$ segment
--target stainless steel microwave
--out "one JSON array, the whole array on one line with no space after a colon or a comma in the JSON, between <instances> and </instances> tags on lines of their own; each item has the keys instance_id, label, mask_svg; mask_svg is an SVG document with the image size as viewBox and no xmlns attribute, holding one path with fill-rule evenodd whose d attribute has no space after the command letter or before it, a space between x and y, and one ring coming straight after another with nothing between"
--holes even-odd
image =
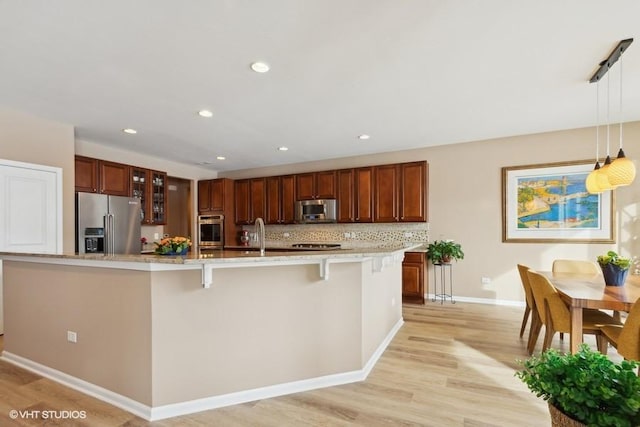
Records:
<instances>
[{"instance_id":1,"label":"stainless steel microwave","mask_svg":"<svg viewBox=\"0 0 640 427\"><path fill-rule=\"evenodd\" d=\"M298 223L328 223L337 222L337 208L336 199L317 199L313 200L300 200L296 201L295 210L295 221Z\"/></svg>"}]
</instances>

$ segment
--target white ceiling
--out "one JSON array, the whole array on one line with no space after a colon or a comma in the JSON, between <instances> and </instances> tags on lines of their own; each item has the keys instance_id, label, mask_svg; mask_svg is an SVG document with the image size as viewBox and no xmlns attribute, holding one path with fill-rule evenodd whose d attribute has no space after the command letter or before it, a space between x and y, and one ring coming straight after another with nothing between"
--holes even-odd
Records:
<instances>
[{"instance_id":1,"label":"white ceiling","mask_svg":"<svg viewBox=\"0 0 640 427\"><path fill-rule=\"evenodd\" d=\"M596 124L596 87L587 81L621 39L637 38L623 56L623 121L640 120L640 1L549 0L529 1L497 0L115 0L0 0L0 105L76 126L76 138L191 164L210 162L209 169L223 171L334 158L589 126ZM611 99L610 121L618 122L619 65L609 72L611 89L600 82L600 123L605 119L604 100ZM248 66L257 59L271 64L270 73L256 74ZM213 111L213 117L205 120L195 113L204 107ZM134 136L120 132L127 126L139 130ZM366 142L356 137L363 133L372 135ZM289 147L287 152L276 151L282 145Z\"/></svg>"}]
</instances>

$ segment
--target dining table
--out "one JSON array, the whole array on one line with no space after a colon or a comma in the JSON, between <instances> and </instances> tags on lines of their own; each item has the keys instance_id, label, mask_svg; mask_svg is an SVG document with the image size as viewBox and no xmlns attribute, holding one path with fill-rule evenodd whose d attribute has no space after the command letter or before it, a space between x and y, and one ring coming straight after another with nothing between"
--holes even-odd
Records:
<instances>
[{"instance_id":1,"label":"dining table","mask_svg":"<svg viewBox=\"0 0 640 427\"><path fill-rule=\"evenodd\" d=\"M570 353L576 353L583 341L583 309L591 309L612 310L616 312L629 312L636 301L640 296L640 275L628 274L625 283L621 286L606 286L602 274L567 273L549 272L538 272L546 277L555 287L563 301L570 307Z\"/></svg>"}]
</instances>

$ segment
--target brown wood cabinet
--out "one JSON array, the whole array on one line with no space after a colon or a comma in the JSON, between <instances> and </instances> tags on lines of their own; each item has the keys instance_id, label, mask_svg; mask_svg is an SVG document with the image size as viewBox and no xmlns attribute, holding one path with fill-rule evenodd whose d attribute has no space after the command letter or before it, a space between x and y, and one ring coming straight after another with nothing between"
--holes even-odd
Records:
<instances>
[{"instance_id":1,"label":"brown wood cabinet","mask_svg":"<svg viewBox=\"0 0 640 427\"><path fill-rule=\"evenodd\" d=\"M374 200L373 195L374 167L362 167L364 168L346 169L337 171L337 178L338 182L337 187L338 222L373 222Z\"/></svg>"},{"instance_id":2,"label":"brown wood cabinet","mask_svg":"<svg viewBox=\"0 0 640 427\"><path fill-rule=\"evenodd\" d=\"M136 167L131 167L131 196L140 198L143 213L142 218L142 224L162 225L166 224L167 212L167 173Z\"/></svg>"},{"instance_id":3,"label":"brown wood cabinet","mask_svg":"<svg viewBox=\"0 0 640 427\"><path fill-rule=\"evenodd\" d=\"M402 265L402 295L403 303L408 303L425 304L424 294L425 284L427 279L425 274L426 268L426 254L423 252L406 252Z\"/></svg>"},{"instance_id":4,"label":"brown wood cabinet","mask_svg":"<svg viewBox=\"0 0 640 427\"><path fill-rule=\"evenodd\" d=\"M131 191L130 182L130 166L123 164L86 157L80 156L75 156L75 191L84 192L123 196L129 196Z\"/></svg>"},{"instance_id":5,"label":"brown wood cabinet","mask_svg":"<svg viewBox=\"0 0 640 427\"><path fill-rule=\"evenodd\" d=\"M233 209L233 195L234 191L233 184L233 180L226 178L218 178L220 179L204 180L198 181L198 211L200 214L217 213L225 213L229 208Z\"/></svg>"},{"instance_id":6,"label":"brown wood cabinet","mask_svg":"<svg viewBox=\"0 0 640 427\"><path fill-rule=\"evenodd\" d=\"M242 225L253 224L258 217L262 217L264 219L266 211L266 193L265 188L266 178L253 178L251 179L243 179L234 181L235 203L235 224Z\"/></svg>"},{"instance_id":7,"label":"brown wood cabinet","mask_svg":"<svg viewBox=\"0 0 640 427\"><path fill-rule=\"evenodd\" d=\"M400 182L399 175L399 165L395 164L376 166L375 171L375 177L374 198L375 202L374 217L374 222L395 222L399 221L398 198Z\"/></svg>"},{"instance_id":8,"label":"brown wood cabinet","mask_svg":"<svg viewBox=\"0 0 640 427\"><path fill-rule=\"evenodd\" d=\"M288 175L284 176L279 176L267 177L265 182L266 190L266 207L265 222L269 224L290 224L294 222L295 194L295 175Z\"/></svg>"},{"instance_id":9,"label":"brown wood cabinet","mask_svg":"<svg viewBox=\"0 0 640 427\"><path fill-rule=\"evenodd\" d=\"M332 199L336 198L336 171L333 170L329 171L324 171L299 174L295 175L296 199L301 200L326 199Z\"/></svg>"},{"instance_id":10,"label":"brown wood cabinet","mask_svg":"<svg viewBox=\"0 0 640 427\"><path fill-rule=\"evenodd\" d=\"M407 222L423 222L428 220L428 200L427 196L428 190L428 166L427 162L420 162L404 163L400 165L400 174L401 180L399 196L399 207L400 221Z\"/></svg>"},{"instance_id":11,"label":"brown wood cabinet","mask_svg":"<svg viewBox=\"0 0 640 427\"><path fill-rule=\"evenodd\" d=\"M423 222L427 221L428 166L426 161L375 166L375 184L374 188L375 198L374 222Z\"/></svg>"}]
</instances>

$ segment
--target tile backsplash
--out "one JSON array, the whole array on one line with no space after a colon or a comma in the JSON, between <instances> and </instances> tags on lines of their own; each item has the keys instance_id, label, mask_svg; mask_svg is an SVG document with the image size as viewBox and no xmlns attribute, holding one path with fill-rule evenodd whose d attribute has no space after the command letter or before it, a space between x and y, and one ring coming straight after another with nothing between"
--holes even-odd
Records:
<instances>
[{"instance_id":1,"label":"tile backsplash","mask_svg":"<svg viewBox=\"0 0 640 427\"><path fill-rule=\"evenodd\" d=\"M265 225L265 240L268 246L288 246L293 243L340 243L344 248L359 247L381 247L395 245L403 243L426 243L428 239L429 223L400 223L396 224L374 223L356 223L350 224L339 223L335 224ZM254 232L254 226L246 226L242 228L252 233Z\"/></svg>"}]
</instances>

